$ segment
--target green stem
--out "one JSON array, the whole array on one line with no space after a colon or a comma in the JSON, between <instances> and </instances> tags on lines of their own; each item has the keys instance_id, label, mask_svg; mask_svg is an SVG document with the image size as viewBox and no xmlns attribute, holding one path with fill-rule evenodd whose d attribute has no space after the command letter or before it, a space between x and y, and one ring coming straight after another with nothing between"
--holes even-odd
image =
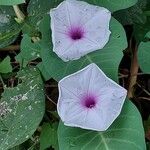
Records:
<instances>
[{"instance_id":1,"label":"green stem","mask_svg":"<svg viewBox=\"0 0 150 150\"><path fill-rule=\"evenodd\" d=\"M25 17L25 16L21 10L20 9L18 5L14 5L13 8L20 23L24 21Z\"/></svg>"},{"instance_id":2,"label":"green stem","mask_svg":"<svg viewBox=\"0 0 150 150\"><path fill-rule=\"evenodd\" d=\"M20 9L18 5L14 5L13 8L17 17L16 21L19 23L21 23L25 20L25 16L21 10ZM33 42L37 42L41 40L40 39L39 37L32 37Z\"/></svg>"},{"instance_id":3,"label":"green stem","mask_svg":"<svg viewBox=\"0 0 150 150\"><path fill-rule=\"evenodd\" d=\"M1 73L0 75L0 79L2 83L4 89L5 85L5 84L2 78Z\"/></svg>"}]
</instances>

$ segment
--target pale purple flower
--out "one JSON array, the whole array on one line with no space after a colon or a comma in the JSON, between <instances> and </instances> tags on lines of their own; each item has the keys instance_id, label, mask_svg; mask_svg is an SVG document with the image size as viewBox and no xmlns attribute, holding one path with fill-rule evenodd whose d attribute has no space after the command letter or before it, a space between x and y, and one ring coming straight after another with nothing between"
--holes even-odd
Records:
<instances>
[{"instance_id":1,"label":"pale purple flower","mask_svg":"<svg viewBox=\"0 0 150 150\"><path fill-rule=\"evenodd\" d=\"M119 115L126 97L127 91L122 87L106 76L102 71L96 64L93 63L79 71L64 78L60 81L58 85L59 87L59 97L57 107L58 113L61 119L64 123L64 124L68 126L77 127L99 131L103 131L107 129Z\"/></svg>"},{"instance_id":2,"label":"pale purple flower","mask_svg":"<svg viewBox=\"0 0 150 150\"><path fill-rule=\"evenodd\" d=\"M110 35L109 26L111 15L110 11L103 7L88 4L88 3L82 1L72 0L64 0L58 7L53 9L50 11L51 21L52 38L53 46L53 51L64 61L75 60L80 58L80 57L85 55L96 50L101 49L104 47L109 40Z\"/></svg>"}]
</instances>

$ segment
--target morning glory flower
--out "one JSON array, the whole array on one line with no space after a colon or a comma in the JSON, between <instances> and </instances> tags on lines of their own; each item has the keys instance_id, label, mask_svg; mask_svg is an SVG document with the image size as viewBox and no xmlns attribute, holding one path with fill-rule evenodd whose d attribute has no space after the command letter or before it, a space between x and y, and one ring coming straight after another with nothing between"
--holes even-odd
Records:
<instances>
[{"instance_id":1,"label":"morning glory flower","mask_svg":"<svg viewBox=\"0 0 150 150\"><path fill-rule=\"evenodd\" d=\"M58 113L61 119L64 123L66 126L79 127L85 129L87 129L99 131L104 131L109 128L109 127L119 115L126 97L127 91L122 87L106 76L104 73L96 64L93 63L79 71L66 77L61 80L60 81L58 85L59 89L59 95L57 107Z\"/></svg>"},{"instance_id":2,"label":"morning glory flower","mask_svg":"<svg viewBox=\"0 0 150 150\"><path fill-rule=\"evenodd\" d=\"M66 61L79 59L80 57L85 55L96 50L101 49L104 47L109 40L110 35L109 26L111 15L110 11L103 7L95 6L96 5L91 5L86 2L74 0L66 0L59 4L57 8L55 8L50 11L51 21L52 38L53 46L53 50L62 60L66 62Z\"/></svg>"}]
</instances>

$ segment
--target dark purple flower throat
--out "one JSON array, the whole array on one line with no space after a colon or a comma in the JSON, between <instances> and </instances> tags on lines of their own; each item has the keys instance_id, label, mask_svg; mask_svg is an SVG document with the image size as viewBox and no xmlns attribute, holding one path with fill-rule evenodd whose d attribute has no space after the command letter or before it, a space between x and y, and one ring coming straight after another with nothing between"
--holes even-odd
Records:
<instances>
[{"instance_id":1,"label":"dark purple flower throat","mask_svg":"<svg viewBox=\"0 0 150 150\"><path fill-rule=\"evenodd\" d=\"M87 108L91 108L95 107L96 103L97 103L96 98L95 96L91 95L87 95L82 98L82 102L83 106Z\"/></svg>"},{"instance_id":2,"label":"dark purple flower throat","mask_svg":"<svg viewBox=\"0 0 150 150\"><path fill-rule=\"evenodd\" d=\"M69 31L69 36L71 39L77 41L75 40L79 40L83 38L84 36L84 31L82 27L71 27L71 29Z\"/></svg>"}]
</instances>

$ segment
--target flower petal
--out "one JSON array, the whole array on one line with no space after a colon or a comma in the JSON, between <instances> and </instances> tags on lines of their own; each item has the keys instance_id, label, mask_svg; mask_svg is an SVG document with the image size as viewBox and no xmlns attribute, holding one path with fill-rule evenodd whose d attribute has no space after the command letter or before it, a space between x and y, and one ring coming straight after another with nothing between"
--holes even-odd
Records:
<instances>
[{"instance_id":1,"label":"flower petal","mask_svg":"<svg viewBox=\"0 0 150 150\"><path fill-rule=\"evenodd\" d=\"M96 64L93 63L79 71L64 78L60 81L58 85L59 87L59 96L57 108L58 109L58 113L65 125L87 129L89 129L99 131L103 131L107 129L114 121L117 118L121 111L124 102L126 97L127 91L122 87L116 83L112 80L108 78Z\"/></svg>"},{"instance_id":2,"label":"flower petal","mask_svg":"<svg viewBox=\"0 0 150 150\"><path fill-rule=\"evenodd\" d=\"M111 16L111 13L105 8L93 5L91 5L85 2L74 0L65 0L56 8L55 8L50 11L51 21L52 37L53 47L53 51L64 61L75 60L89 53L99 49L102 49L106 44L109 40L110 34L109 28L109 24Z\"/></svg>"},{"instance_id":3,"label":"flower petal","mask_svg":"<svg viewBox=\"0 0 150 150\"><path fill-rule=\"evenodd\" d=\"M70 126L83 128L85 129L98 131L100 127L101 129L104 128L102 123L100 122L103 122L102 118L99 117L101 117L98 112L94 109L93 109L88 111L81 111L78 116L76 114L76 118L75 116L71 121L67 122L64 122L65 125Z\"/></svg>"}]
</instances>

